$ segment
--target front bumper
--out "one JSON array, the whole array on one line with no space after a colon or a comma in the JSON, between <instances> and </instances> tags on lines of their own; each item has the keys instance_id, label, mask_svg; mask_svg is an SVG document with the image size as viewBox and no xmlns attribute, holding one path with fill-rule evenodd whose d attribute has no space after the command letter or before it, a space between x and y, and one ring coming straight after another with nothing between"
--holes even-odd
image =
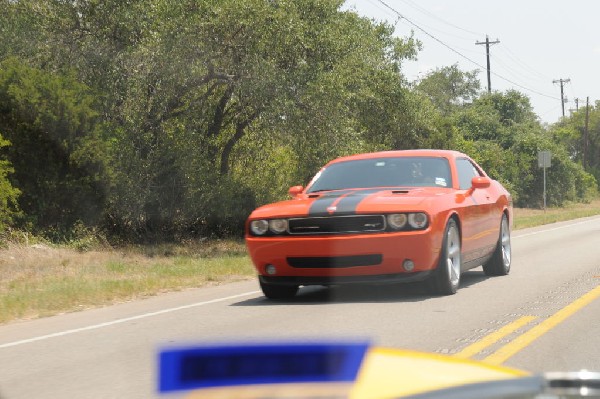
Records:
<instances>
[{"instance_id":1,"label":"front bumper","mask_svg":"<svg viewBox=\"0 0 600 399\"><path fill-rule=\"evenodd\" d=\"M437 265L441 246L442 234L436 234L430 228L420 231L368 234L356 234L302 237L295 236L265 237L246 236L246 243L250 256L259 275L263 282L294 285L354 283L358 282L390 282L423 280ZM405 260L411 260L414 264L414 269L409 272L402 267ZM265 269L269 265L275 266L276 274L268 274Z\"/></svg>"}]
</instances>

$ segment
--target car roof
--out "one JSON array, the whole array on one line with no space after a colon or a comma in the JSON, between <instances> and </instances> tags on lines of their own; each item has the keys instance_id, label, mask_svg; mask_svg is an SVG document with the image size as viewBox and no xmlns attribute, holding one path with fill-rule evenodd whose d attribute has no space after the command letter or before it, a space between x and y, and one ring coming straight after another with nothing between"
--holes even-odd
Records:
<instances>
[{"instance_id":1,"label":"car roof","mask_svg":"<svg viewBox=\"0 0 600 399\"><path fill-rule=\"evenodd\" d=\"M424 149L414 149L412 150L402 150L384 151L368 153L357 154L349 156L341 157L331 161L330 164L334 163L354 160L380 158L397 157L441 157L449 159L464 157L469 157L461 152L450 150Z\"/></svg>"}]
</instances>

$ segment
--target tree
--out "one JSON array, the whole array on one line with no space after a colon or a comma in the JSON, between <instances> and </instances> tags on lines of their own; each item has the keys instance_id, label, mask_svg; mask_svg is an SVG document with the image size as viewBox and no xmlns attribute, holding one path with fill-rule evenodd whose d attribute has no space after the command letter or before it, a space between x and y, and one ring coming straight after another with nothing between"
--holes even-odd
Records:
<instances>
[{"instance_id":1,"label":"tree","mask_svg":"<svg viewBox=\"0 0 600 399\"><path fill-rule=\"evenodd\" d=\"M451 113L462 105L469 103L475 99L480 92L480 83L477 77L478 71L465 72L460 70L457 64L453 64L455 65L438 68L428 74L416 84L416 90L426 95L434 105L442 114L447 115Z\"/></svg>"},{"instance_id":2,"label":"tree","mask_svg":"<svg viewBox=\"0 0 600 399\"><path fill-rule=\"evenodd\" d=\"M530 131L541 133L542 127L532 108L528 97L514 90L509 90L505 93L499 92L485 94L474 100L472 104L464 108L454 116L456 125L463 134L465 138L473 140L492 140L500 144L503 148L507 149L511 147L518 136Z\"/></svg>"},{"instance_id":3,"label":"tree","mask_svg":"<svg viewBox=\"0 0 600 399\"><path fill-rule=\"evenodd\" d=\"M14 168L14 173L9 177L12 184L23 193L19 198L19 207L38 228L45 229L67 230L77 221L93 224L97 222L102 213L104 197L103 141L96 127L96 113L93 108L93 101L87 88L72 78L55 76L27 66L15 59L10 58L0 63L0 128L12 144L6 151L8 159Z\"/></svg>"},{"instance_id":4,"label":"tree","mask_svg":"<svg viewBox=\"0 0 600 399\"><path fill-rule=\"evenodd\" d=\"M598 101L596 105L589 106L588 115L588 122L587 145L585 142L586 109L582 108L567 118L563 118L550 129L554 139L563 145L567 150L570 157L584 166L586 170L593 174L598 182L600 179L600 109Z\"/></svg>"},{"instance_id":5,"label":"tree","mask_svg":"<svg viewBox=\"0 0 600 399\"><path fill-rule=\"evenodd\" d=\"M20 191L12 186L12 185L7 176L15 171L5 157L0 157L0 232L2 232L13 223L14 217L19 215L17 202ZM0 150L10 145L10 142L6 140L0 134Z\"/></svg>"}]
</instances>

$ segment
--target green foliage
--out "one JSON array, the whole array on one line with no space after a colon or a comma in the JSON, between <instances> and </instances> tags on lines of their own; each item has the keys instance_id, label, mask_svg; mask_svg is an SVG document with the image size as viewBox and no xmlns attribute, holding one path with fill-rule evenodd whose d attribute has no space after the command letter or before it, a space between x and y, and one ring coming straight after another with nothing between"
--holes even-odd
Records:
<instances>
[{"instance_id":1,"label":"green foliage","mask_svg":"<svg viewBox=\"0 0 600 399\"><path fill-rule=\"evenodd\" d=\"M539 151L550 151L552 155L552 166L547 169L547 206L562 206L569 202L589 201L596 192L596 183L594 178L583 170L579 164L573 162L569 157L565 149L553 142L547 134L543 136L535 135L526 135L519 139L515 145L513 151L521 155L527 161L522 167L522 175L528 184L522 186L517 204L524 207L542 207L543 201L543 169L538 167L537 155Z\"/></svg>"},{"instance_id":2,"label":"green foliage","mask_svg":"<svg viewBox=\"0 0 600 399\"><path fill-rule=\"evenodd\" d=\"M7 151L7 158L14 167L14 174L10 176L11 183L22 192L18 203L29 220L41 229L52 228L57 229L68 228L79 219L87 223L95 223L101 214L103 206L103 168L102 159L103 139L95 128L97 114L93 109L93 99L85 87L69 76L55 76L27 66L18 60L10 58L0 64L0 128L12 144Z\"/></svg>"},{"instance_id":3,"label":"green foliage","mask_svg":"<svg viewBox=\"0 0 600 399\"><path fill-rule=\"evenodd\" d=\"M590 173L596 178L596 181L600 181L600 108L597 102L595 106L591 105L587 111L585 107L574 113L568 118L563 119L552 127L550 131L556 141L566 148L570 157L582 165ZM587 145L585 131L586 121L586 112L588 121Z\"/></svg>"},{"instance_id":4,"label":"green foliage","mask_svg":"<svg viewBox=\"0 0 600 399\"><path fill-rule=\"evenodd\" d=\"M8 178L8 175L14 172L14 170L9 161L0 156L0 232L3 232L6 228L12 224L14 217L19 215L17 202L20 192L18 189L14 188ZM4 139L0 133L0 150L1 152L3 147L9 146L10 142Z\"/></svg>"},{"instance_id":5,"label":"green foliage","mask_svg":"<svg viewBox=\"0 0 600 399\"><path fill-rule=\"evenodd\" d=\"M503 93L497 92L479 97L470 105L455 112L453 117L459 133L459 138L456 142L457 148L469 154L487 171L489 175L503 183L512 192L516 206L527 207L543 207L543 170L538 167L537 157L538 151L552 151L552 167L548 169L547 184L547 206L562 206L568 202L589 201L597 192L596 182L593 176L585 172L581 166L574 161L565 147L552 140L552 135L543 129L532 110L528 98L514 91ZM561 129L562 134L566 135L566 129Z\"/></svg>"},{"instance_id":6,"label":"green foliage","mask_svg":"<svg viewBox=\"0 0 600 399\"><path fill-rule=\"evenodd\" d=\"M447 115L458 109L462 105L470 102L476 98L480 91L480 83L477 77L478 71L464 72L459 69L457 64L445 67L437 68L433 71L429 73L417 83L416 90L425 94L440 112Z\"/></svg>"},{"instance_id":7,"label":"green foliage","mask_svg":"<svg viewBox=\"0 0 600 399\"><path fill-rule=\"evenodd\" d=\"M520 197L520 187L527 183L521 173L523 162L517 154L503 148L497 142L490 140L481 140L475 141L459 139L456 144L456 149L470 155L486 172L492 178L501 182L512 195L514 201L518 202Z\"/></svg>"},{"instance_id":8,"label":"green foliage","mask_svg":"<svg viewBox=\"0 0 600 399\"><path fill-rule=\"evenodd\" d=\"M527 132L541 132L542 128L533 112L528 98L517 92L510 90L505 93L497 92L485 94L474 100L472 104L456 112L454 116L456 125L463 136L470 140L491 140L496 142L506 149L510 148L514 143L516 138Z\"/></svg>"}]
</instances>

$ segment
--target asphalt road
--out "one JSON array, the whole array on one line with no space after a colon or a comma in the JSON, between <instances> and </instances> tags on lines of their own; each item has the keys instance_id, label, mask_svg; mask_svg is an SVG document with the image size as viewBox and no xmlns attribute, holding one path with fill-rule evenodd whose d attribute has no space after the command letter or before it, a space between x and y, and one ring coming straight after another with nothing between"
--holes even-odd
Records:
<instances>
[{"instance_id":1,"label":"asphalt road","mask_svg":"<svg viewBox=\"0 0 600 399\"><path fill-rule=\"evenodd\" d=\"M369 338L376 345L413 349L478 359L536 372L560 370L600 370L600 279L600 218L596 217L513 232L513 264L510 276L487 278L479 268L464 274L459 292L452 297L430 297L421 285L363 286L326 289L318 287L303 288L293 301L272 302L261 297L255 280L169 294L120 305L0 326L0 398L156 398L156 351L163 346L263 339Z\"/></svg>"}]
</instances>

